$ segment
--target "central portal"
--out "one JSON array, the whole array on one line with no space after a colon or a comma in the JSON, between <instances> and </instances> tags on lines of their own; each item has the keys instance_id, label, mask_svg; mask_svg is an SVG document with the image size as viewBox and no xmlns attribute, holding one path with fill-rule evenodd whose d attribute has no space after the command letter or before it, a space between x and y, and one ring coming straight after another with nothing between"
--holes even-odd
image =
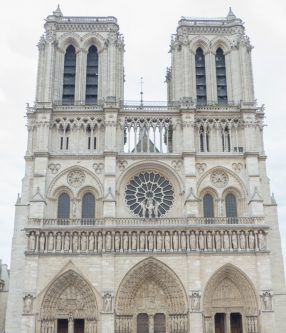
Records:
<instances>
[{"instance_id":1,"label":"central portal","mask_svg":"<svg viewBox=\"0 0 286 333\"><path fill-rule=\"evenodd\" d=\"M154 315L149 315L145 313L139 313L137 317L137 333L166 333L166 318L165 314L159 313L158 313L153 316Z\"/></svg>"}]
</instances>

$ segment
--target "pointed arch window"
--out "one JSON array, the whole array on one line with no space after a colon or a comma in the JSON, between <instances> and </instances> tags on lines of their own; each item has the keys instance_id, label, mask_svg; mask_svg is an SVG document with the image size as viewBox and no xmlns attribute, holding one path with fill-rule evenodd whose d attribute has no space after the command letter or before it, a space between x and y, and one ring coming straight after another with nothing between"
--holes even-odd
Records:
<instances>
[{"instance_id":1,"label":"pointed arch window","mask_svg":"<svg viewBox=\"0 0 286 333\"><path fill-rule=\"evenodd\" d=\"M215 60L216 66L216 70L217 90L218 104L227 104L228 101L227 96L227 90L226 73L225 60L225 56L222 49L218 48L216 52Z\"/></svg>"},{"instance_id":2,"label":"pointed arch window","mask_svg":"<svg viewBox=\"0 0 286 333\"><path fill-rule=\"evenodd\" d=\"M86 104L97 104L98 94L98 53L97 48L93 45L89 48L87 56L86 81Z\"/></svg>"},{"instance_id":3,"label":"pointed arch window","mask_svg":"<svg viewBox=\"0 0 286 333\"><path fill-rule=\"evenodd\" d=\"M66 51L64 59L64 68L63 87L62 104L69 105L74 104L75 94L75 87L76 65L76 53L75 49L71 44L66 50Z\"/></svg>"},{"instance_id":4,"label":"pointed arch window","mask_svg":"<svg viewBox=\"0 0 286 333\"><path fill-rule=\"evenodd\" d=\"M225 199L226 217L231 218L236 218L237 216L237 201L235 195L231 193L230 193L226 195Z\"/></svg>"},{"instance_id":5,"label":"pointed arch window","mask_svg":"<svg viewBox=\"0 0 286 333\"><path fill-rule=\"evenodd\" d=\"M213 196L210 194L208 193L204 195L203 200L203 209L204 217L207 218L213 218L214 216L214 205Z\"/></svg>"},{"instance_id":6,"label":"pointed arch window","mask_svg":"<svg viewBox=\"0 0 286 333\"><path fill-rule=\"evenodd\" d=\"M70 198L68 194L66 193L61 193L58 199L58 206L57 217L60 219L68 219L70 216Z\"/></svg>"},{"instance_id":7,"label":"pointed arch window","mask_svg":"<svg viewBox=\"0 0 286 333\"><path fill-rule=\"evenodd\" d=\"M89 192L88 192L84 194L82 201L82 218L95 218L95 198L93 194Z\"/></svg>"},{"instance_id":8,"label":"pointed arch window","mask_svg":"<svg viewBox=\"0 0 286 333\"><path fill-rule=\"evenodd\" d=\"M200 105L206 105L207 101L206 89L206 85L205 64L205 57L202 48L198 48L196 51L195 59L196 73L196 86L197 104Z\"/></svg>"}]
</instances>

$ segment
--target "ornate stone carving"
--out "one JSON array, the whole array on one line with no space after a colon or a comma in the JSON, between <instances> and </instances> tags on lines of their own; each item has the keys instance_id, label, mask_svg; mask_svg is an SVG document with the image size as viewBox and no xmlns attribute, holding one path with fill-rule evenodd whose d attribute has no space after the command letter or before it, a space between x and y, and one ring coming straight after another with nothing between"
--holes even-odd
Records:
<instances>
[{"instance_id":1,"label":"ornate stone carving","mask_svg":"<svg viewBox=\"0 0 286 333\"><path fill-rule=\"evenodd\" d=\"M93 166L94 169L97 174L101 174L103 169L104 169L104 163L94 163Z\"/></svg>"},{"instance_id":2,"label":"ornate stone carving","mask_svg":"<svg viewBox=\"0 0 286 333\"><path fill-rule=\"evenodd\" d=\"M272 292L270 290L266 290L262 292L261 297L263 309L266 311L272 311Z\"/></svg>"},{"instance_id":3,"label":"ornate stone carving","mask_svg":"<svg viewBox=\"0 0 286 333\"><path fill-rule=\"evenodd\" d=\"M33 305L34 297L33 295L28 293L29 294L25 294L25 296L23 298L23 313L26 314L32 314L33 310Z\"/></svg>"},{"instance_id":4,"label":"ornate stone carving","mask_svg":"<svg viewBox=\"0 0 286 333\"><path fill-rule=\"evenodd\" d=\"M190 296L191 300L191 310L194 312L199 312L200 310L200 303L201 295L199 291L192 291Z\"/></svg>"},{"instance_id":5,"label":"ornate stone carving","mask_svg":"<svg viewBox=\"0 0 286 333\"><path fill-rule=\"evenodd\" d=\"M79 187L83 185L85 180L85 175L83 171L79 170L73 170L69 172L67 176L67 180L68 184L75 188Z\"/></svg>"},{"instance_id":6,"label":"ornate stone carving","mask_svg":"<svg viewBox=\"0 0 286 333\"><path fill-rule=\"evenodd\" d=\"M202 174L205 170L207 168L207 164L205 163L196 163L196 168L199 174Z\"/></svg>"},{"instance_id":7,"label":"ornate stone carving","mask_svg":"<svg viewBox=\"0 0 286 333\"><path fill-rule=\"evenodd\" d=\"M50 163L48 166L48 168L52 174L56 174L60 169L61 168L61 164L57 163L56 164L54 163Z\"/></svg>"},{"instance_id":8,"label":"ornate stone carving","mask_svg":"<svg viewBox=\"0 0 286 333\"><path fill-rule=\"evenodd\" d=\"M112 313L113 311L113 295L109 292L105 292L103 296L103 312L106 313Z\"/></svg>"},{"instance_id":9,"label":"ornate stone carving","mask_svg":"<svg viewBox=\"0 0 286 333\"><path fill-rule=\"evenodd\" d=\"M242 163L232 163L232 167L233 169L236 173L240 173L241 169L242 171L243 165Z\"/></svg>"},{"instance_id":10,"label":"ornate stone carving","mask_svg":"<svg viewBox=\"0 0 286 333\"><path fill-rule=\"evenodd\" d=\"M154 311L159 313L186 314L187 308L187 301L183 287L174 272L163 263L153 258L148 258L137 265L128 273L120 285L116 299L116 311L117 315L124 316L133 315L135 309L140 309L144 312L147 311L152 307ZM184 330L179 332L185 332Z\"/></svg>"},{"instance_id":11,"label":"ornate stone carving","mask_svg":"<svg viewBox=\"0 0 286 333\"><path fill-rule=\"evenodd\" d=\"M125 169L128 164L129 163L125 160L119 160L117 163L117 165L119 169L121 172Z\"/></svg>"},{"instance_id":12,"label":"ornate stone carving","mask_svg":"<svg viewBox=\"0 0 286 333\"><path fill-rule=\"evenodd\" d=\"M262 250L266 250L267 246L266 245L266 241L265 234L260 230L258 233L258 241L259 249Z\"/></svg>"},{"instance_id":13,"label":"ornate stone carving","mask_svg":"<svg viewBox=\"0 0 286 333\"><path fill-rule=\"evenodd\" d=\"M227 174L224 171L219 170L212 172L212 174L210 176L211 183L215 186L219 188L221 188L225 187L228 183L229 179Z\"/></svg>"},{"instance_id":14,"label":"ornate stone carving","mask_svg":"<svg viewBox=\"0 0 286 333\"><path fill-rule=\"evenodd\" d=\"M247 317L247 332L250 333L256 333L257 331L257 317L255 316L251 316Z\"/></svg>"},{"instance_id":15,"label":"ornate stone carving","mask_svg":"<svg viewBox=\"0 0 286 333\"><path fill-rule=\"evenodd\" d=\"M97 305L95 296L90 286L79 274L72 270L68 270L57 278L51 285L44 296L41 309L41 320L50 320L58 318L80 318L92 320L95 320L97 316Z\"/></svg>"},{"instance_id":16,"label":"ornate stone carving","mask_svg":"<svg viewBox=\"0 0 286 333\"><path fill-rule=\"evenodd\" d=\"M181 170L183 166L183 162L180 160L173 160L171 163L172 167L177 171L181 171Z\"/></svg>"}]
</instances>

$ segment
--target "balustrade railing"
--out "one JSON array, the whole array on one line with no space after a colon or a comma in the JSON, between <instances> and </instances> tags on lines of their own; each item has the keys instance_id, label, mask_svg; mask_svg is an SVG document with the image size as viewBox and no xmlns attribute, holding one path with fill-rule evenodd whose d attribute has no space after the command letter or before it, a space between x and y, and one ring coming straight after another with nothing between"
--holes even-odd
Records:
<instances>
[{"instance_id":1,"label":"balustrade railing","mask_svg":"<svg viewBox=\"0 0 286 333\"><path fill-rule=\"evenodd\" d=\"M79 219L72 218L68 219L32 218L29 219L29 225L37 226L41 227L50 226L66 227L64 226L88 226L101 227L108 226L106 227L115 226L137 226L141 227L148 226L176 226L199 225L234 225L238 224L243 225L264 225L264 217L217 217L213 218L195 217L189 217L187 218L156 218L152 219L142 218L114 218L92 219L87 218Z\"/></svg>"}]
</instances>

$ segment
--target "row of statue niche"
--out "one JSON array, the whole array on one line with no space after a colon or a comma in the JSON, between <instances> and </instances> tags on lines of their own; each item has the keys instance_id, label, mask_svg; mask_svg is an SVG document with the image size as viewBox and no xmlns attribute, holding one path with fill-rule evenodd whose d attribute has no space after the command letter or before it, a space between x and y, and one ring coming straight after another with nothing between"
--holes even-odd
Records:
<instances>
[{"instance_id":1,"label":"row of statue niche","mask_svg":"<svg viewBox=\"0 0 286 333\"><path fill-rule=\"evenodd\" d=\"M253 231L245 232L214 231L198 232L192 231L188 233L184 231L180 232L176 231L172 232L167 231L163 232L159 231L155 232L151 231L147 232L116 232L113 234L109 231L105 233L99 232L58 232L56 233L50 232L46 234L43 231L38 237L34 231L30 233L28 239L28 251L52 252L55 251L84 252L93 251L97 252L106 251L165 251L206 250L244 250L248 249L252 250L257 249L262 250L266 250L266 236L261 229L257 234L257 240Z\"/></svg>"}]
</instances>

